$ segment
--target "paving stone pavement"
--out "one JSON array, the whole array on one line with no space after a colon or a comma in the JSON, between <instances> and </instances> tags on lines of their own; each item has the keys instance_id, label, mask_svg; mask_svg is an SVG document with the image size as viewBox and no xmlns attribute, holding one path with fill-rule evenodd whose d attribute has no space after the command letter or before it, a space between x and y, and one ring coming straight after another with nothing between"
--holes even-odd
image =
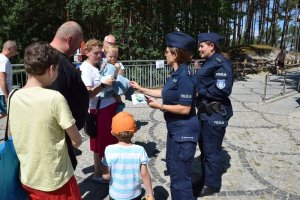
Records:
<instances>
[{"instance_id":1,"label":"paving stone pavement","mask_svg":"<svg viewBox=\"0 0 300 200\"><path fill-rule=\"evenodd\" d=\"M248 75L242 79L235 81L231 98L234 110L234 115L231 119L228 126L223 145L223 152L224 158L223 163L224 173L222 177L222 188L219 193L209 197L205 197L202 199L227 199L234 200L279 199L300 200L300 97L300 93L294 91L295 86L287 87L287 94L275 99L262 103L261 98L263 91L264 76L260 74L258 75ZM155 196L157 200L164 200L171 199L170 194L170 181L169 176L165 176L165 154L166 128L162 113L158 110L151 109L146 105L141 105L133 106L131 102L125 101L126 105L125 111L131 112L137 121L139 128L133 139L134 143L144 146L150 159L149 167L152 179ZM108 185L104 184L100 184L92 180L93 166L93 156L89 148L89 142L88 137L82 132L84 140L78 151L78 166L75 173L84 200L93 200L108 199ZM193 182L197 182L201 176L199 163L197 158L201 153L197 150L193 164ZM0 125L3 133L5 119L2 119ZM277 88L273 90L268 90L268 95L273 92L277 92ZM272 78L280 79L280 77L273 76ZM196 185L194 190L197 191Z\"/></svg>"}]
</instances>

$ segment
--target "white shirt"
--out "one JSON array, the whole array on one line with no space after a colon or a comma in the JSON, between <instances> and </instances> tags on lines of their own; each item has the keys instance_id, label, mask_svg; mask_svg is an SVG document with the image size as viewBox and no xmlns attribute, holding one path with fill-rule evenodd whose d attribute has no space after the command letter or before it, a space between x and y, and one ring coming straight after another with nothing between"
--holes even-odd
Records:
<instances>
[{"instance_id":1,"label":"white shirt","mask_svg":"<svg viewBox=\"0 0 300 200\"><path fill-rule=\"evenodd\" d=\"M12 78L13 72L12 67L10 62L8 58L5 55L1 54L0 55L0 72L2 72L6 73L6 82L8 93L11 91L12 86L12 82L13 76ZM3 92L1 88L0 89L0 95L3 95Z\"/></svg>"},{"instance_id":2,"label":"white shirt","mask_svg":"<svg viewBox=\"0 0 300 200\"><path fill-rule=\"evenodd\" d=\"M100 76L99 69L95 67L86 61L84 61L80 66L82 80L87 87L89 87L93 88L100 84ZM112 97L108 98L105 98L101 99L101 101L100 108L104 108L116 102L116 100ZM94 97L90 98L89 103L89 109L95 109L97 104L98 99L98 95L97 95Z\"/></svg>"}]
</instances>

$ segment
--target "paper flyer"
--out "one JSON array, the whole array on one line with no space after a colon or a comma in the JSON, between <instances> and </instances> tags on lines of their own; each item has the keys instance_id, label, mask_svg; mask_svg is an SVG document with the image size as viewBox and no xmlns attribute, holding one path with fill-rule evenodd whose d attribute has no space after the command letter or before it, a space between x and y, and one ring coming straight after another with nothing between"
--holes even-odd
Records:
<instances>
[{"instance_id":1,"label":"paper flyer","mask_svg":"<svg viewBox=\"0 0 300 200\"><path fill-rule=\"evenodd\" d=\"M147 101L144 95L145 94L133 94L132 96L131 94L133 106L134 105L147 103Z\"/></svg>"},{"instance_id":2,"label":"paper flyer","mask_svg":"<svg viewBox=\"0 0 300 200\"><path fill-rule=\"evenodd\" d=\"M162 68L166 67L164 65L164 60L157 60L156 63L156 69Z\"/></svg>"}]
</instances>

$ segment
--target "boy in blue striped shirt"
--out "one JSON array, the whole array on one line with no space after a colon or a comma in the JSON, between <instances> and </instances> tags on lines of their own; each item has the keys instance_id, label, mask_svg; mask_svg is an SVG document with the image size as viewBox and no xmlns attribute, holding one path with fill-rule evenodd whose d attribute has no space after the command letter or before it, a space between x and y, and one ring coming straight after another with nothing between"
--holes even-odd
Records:
<instances>
[{"instance_id":1,"label":"boy in blue striped shirt","mask_svg":"<svg viewBox=\"0 0 300 200\"><path fill-rule=\"evenodd\" d=\"M104 170L102 175L103 179L109 181L109 194L111 200L136 200L141 199L141 183L140 178L142 178L145 186L147 199L153 199L153 193L150 175L148 171L147 166L149 160L146 152L143 147L138 145L132 144L131 139L136 131L137 131L136 124L133 117L130 113L126 112L120 112L113 117L112 122L112 134L117 138L119 142L115 144L107 146L105 150L105 154L103 164L106 166Z\"/></svg>"}]
</instances>

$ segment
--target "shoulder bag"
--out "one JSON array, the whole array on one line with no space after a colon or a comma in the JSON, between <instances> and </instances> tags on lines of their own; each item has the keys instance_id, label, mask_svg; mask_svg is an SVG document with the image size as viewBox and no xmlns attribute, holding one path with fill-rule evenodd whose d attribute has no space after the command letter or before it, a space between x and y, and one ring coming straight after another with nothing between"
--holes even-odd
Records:
<instances>
[{"instance_id":1,"label":"shoulder bag","mask_svg":"<svg viewBox=\"0 0 300 200\"><path fill-rule=\"evenodd\" d=\"M24 200L28 199L28 195L22 187L20 180L20 165L19 160L16 153L13 142L12 137L8 137L8 132L9 112L10 104L11 104L10 100L14 93L17 89L13 91L9 97L8 112L5 132L5 136L4 140L0 145L0 199L19 200Z\"/></svg>"}]
</instances>

